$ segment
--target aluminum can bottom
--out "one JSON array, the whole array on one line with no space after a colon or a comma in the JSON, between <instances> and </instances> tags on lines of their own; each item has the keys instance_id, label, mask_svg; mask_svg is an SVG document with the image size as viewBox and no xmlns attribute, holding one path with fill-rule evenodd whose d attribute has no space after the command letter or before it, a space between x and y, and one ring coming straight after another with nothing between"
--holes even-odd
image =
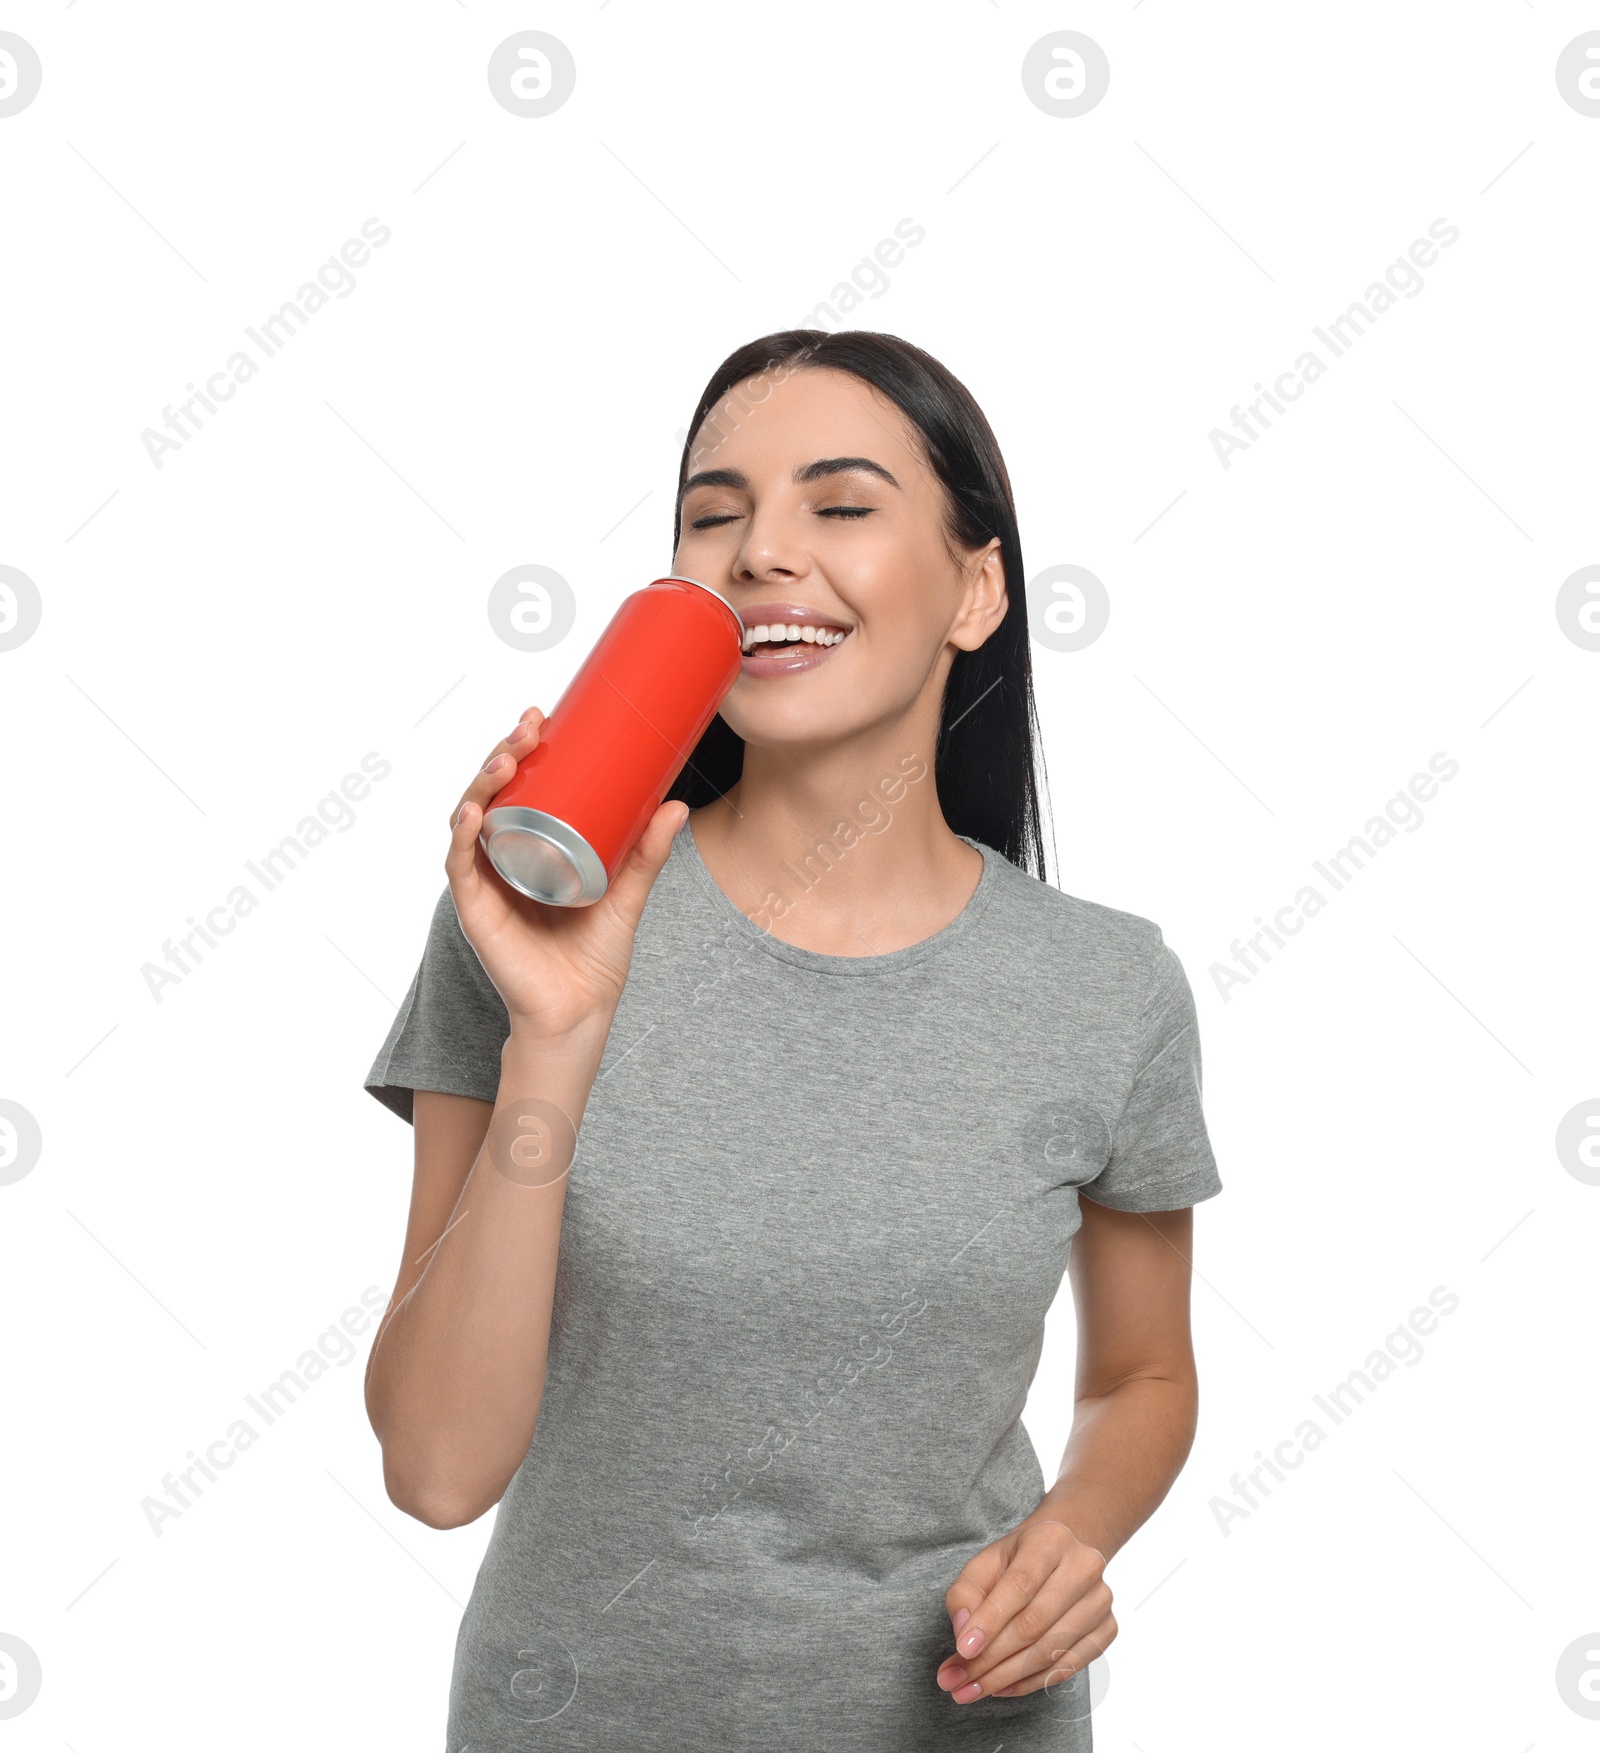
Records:
<instances>
[{"instance_id":1,"label":"aluminum can bottom","mask_svg":"<svg viewBox=\"0 0 1600 1753\"><path fill-rule=\"evenodd\" d=\"M521 806L504 806L486 812L479 839L498 874L512 887L537 901L556 906L588 906L600 899L605 893L609 882L603 862L585 838L569 824L545 812Z\"/></svg>"}]
</instances>

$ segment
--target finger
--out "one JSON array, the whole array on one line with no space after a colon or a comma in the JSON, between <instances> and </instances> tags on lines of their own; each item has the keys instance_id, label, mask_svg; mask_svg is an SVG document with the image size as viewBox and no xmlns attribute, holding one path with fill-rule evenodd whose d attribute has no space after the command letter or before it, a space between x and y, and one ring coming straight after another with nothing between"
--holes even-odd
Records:
<instances>
[{"instance_id":1,"label":"finger","mask_svg":"<svg viewBox=\"0 0 1600 1753\"><path fill-rule=\"evenodd\" d=\"M1110 1613L1083 1635L1074 1636L1070 1623L1054 1630L1044 1639L984 1678L983 1693L990 1696L1020 1696L1049 1687L1062 1686L1104 1652L1117 1634L1117 1623Z\"/></svg>"},{"instance_id":2,"label":"finger","mask_svg":"<svg viewBox=\"0 0 1600 1753\"><path fill-rule=\"evenodd\" d=\"M1065 1660L1076 1644L1099 1636L1102 1640L1088 1655L1074 1664L1074 1671L1102 1650L1115 1634L1115 1622L1110 1613L1111 1591L1103 1583L1087 1593L1081 1594L1036 1638L1002 1656L992 1656L987 1650L983 1659L968 1659L963 1665L963 1678L957 1679L953 1691L959 1693L975 1685L979 1689L970 1696L991 1695Z\"/></svg>"},{"instance_id":3,"label":"finger","mask_svg":"<svg viewBox=\"0 0 1600 1753\"><path fill-rule=\"evenodd\" d=\"M607 891L606 899L630 928L636 926L651 887L669 855L675 835L687 820L689 809L680 799L661 804L619 869Z\"/></svg>"},{"instance_id":4,"label":"finger","mask_svg":"<svg viewBox=\"0 0 1600 1753\"><path fill-rule=\"evenodd\" d=\"M1082 1543L1065 1527L1052 1521L1022 1524L1008 1543L997 1543L995 1550L1009 1552L1007 1565L971 1618L955 1626L956 1653L940 1666L936 1676L939 1686L956 1692L990 1673L998 1664L1034 1642L1075 1605L1082 1620L1084 1599L1103 1591L1093 1602L1097 1617L1109 1607L1111 1596L1103 1581L1104 1555Z\"/></svg>"},{"instance_id":5,"label":"finger","mask_svg":"<svg viewBox=\"0 0 1600 1753\"><path fill-rule=\"evenodd\" d=\"M952 1636L958 1637L1006 1567L1015 1543L1008 1538L993 1543L974 1554L963 1567L946 1593L945 1605L952 1622Z\"/></svg>"},{"instance_id":6,"label":"finger","mask_svg":"<svg viewBox=\"0 0 1600 1753\"><path fill-rule=\"evenodd\" d=\"M1006 1567L1015 1544L1015 1539L1005 1538L982 1549L970 1558L946 1593L945 1604L951 1619L952 1638L958 1642L966 1627ZM946 1658L936 1671L936 1682L943 1690L949 1691L966 1683L968 1678L959 1653Z\"/></svg>"},{"instance_id":7,"label":"finger","mask_svg":"<svg viewBox=\"0 0 1600 1753\"><path fill-rule=\"evenodd\" d=\"M1055 1575L1063 1554L1062 1539L1036 1534L1019 1538L1012 1544L1007 1562L955 1639L956 1659L976 1658L997 1641L1012 1618L1024 1609ZM1071 1602L1065 1597L1054 1604L1046 1617L1035 1616L1024 1642L1032 1642ZM1021 1647L1021 1642L1013 1640L1012 1649Z\"/></svg>"},{"instance_id":8,"label":"finger","mask_svg":"<svg viewBox=\"0 0 1600 1753\"><path fill-rule=\"evenodd\" d=\"M538 708L531 708L526 711L511 732L497 744L458 801L457 811L462 803L470 801L482 805L507 784L519 762L538 746L544 719Z\"/></svg>"},{"instance_id":9,"label":"finger","mask_svg":"<svg viewBox=\"0 0 1600 1753\"><path fill-rule=\"evenodd\" d=\"M998 1669L1037 1643L1074 1608L1078 1608L1080 1629L1088 1611L1082 1607L1084 1589L1065 1562L1041 1575L1037 1569L1019 1566L1015 1561L998 1582L981 1611L990 1628L977 1652L962 1650L971 1621L957 1636L957 1653L941 1664L935 1679L942 1688L956 1693L981 1679L983 1693L1008 1682L990 1678ZM1109 1603L1110 1593L1106 1590L1105 1599L1094 1604L1093 1617L1098 1617ZM1001 1623L997 1620L1005 1602L1017 1602Z\"/></svg>"},{"instance_id":10,"label":"finger","mask_svg":"<svg viewBox=\"0 0 1600 1753\"><path fill-rule=\"evenodd\" d=\"M478 859L479 851L478 836L482 826L483 812L481 804L467 799L459 806L451 824L450 841L445 861L445 869L459 917L463 909L481 891L482 880Z\"/></svg>"}]
</instances>

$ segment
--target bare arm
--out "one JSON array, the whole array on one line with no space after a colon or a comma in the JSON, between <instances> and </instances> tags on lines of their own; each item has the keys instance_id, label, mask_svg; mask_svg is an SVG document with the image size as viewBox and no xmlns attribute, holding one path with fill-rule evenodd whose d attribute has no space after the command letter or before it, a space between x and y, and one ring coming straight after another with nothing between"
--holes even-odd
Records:
<instances>
[{"instance_id":1,"label":"bare arm","mask_svg":"<svg viewBox=\"0 0 1600 1753\"><path fill-rule=\"evenodd\" d=\"M1095 1204L1086 1194L1080 1200L1082 1222L1068 1260L1078 1318L1078 1359L1074 1422L1057 1481L1029 1517L970 1559L945 1596L957 1652L939 1665L935 1681L960 1705L988 1696L1017 1696L1059 1683L1103 1653L1118 1632L1104 1573L1107 1561L1160 1504L1187 1457L1196 1427L1197 1389L1189 1326L1192 1210L1128 1214Z\"/></svg>"},{"instance_id":2,"label":"bare arm","mask_svg":"<svg viewBox=\"0 0 1600 1753\"><path fill-rule=\"evenodd\" d=\"M1068 1259L1078 1326L1076 1410L1058 1479L1030 1519L1056 1519L1109 1559L1155 1511L1181 1470L1193 1442L1197 1422L1198 1390L1189 1315L1193 1209L1144 1213L1123 1212L1095 1204L1087 1191L1080 1201L1082 1223Z\"/></svg>"},{"instance_id":3,"label":"bare arm","mask_svg":"<svg viewBox=\"0 0 1600 1753\"><path fill-rule=\"evenodd\" d=\"M499 1500L531 1442L545 1378L560 1228L574 1137L598 1069L610 1020L562 1041L526 1041L514 1034L503 1049L497 1103L425 1091L415 1092L413 1188L402 1265L367 1366L366 1405L383 1450L385 1486L395 1504L433 1527L452 1527L474 1520Z\"/></svg>"}]
</instances>

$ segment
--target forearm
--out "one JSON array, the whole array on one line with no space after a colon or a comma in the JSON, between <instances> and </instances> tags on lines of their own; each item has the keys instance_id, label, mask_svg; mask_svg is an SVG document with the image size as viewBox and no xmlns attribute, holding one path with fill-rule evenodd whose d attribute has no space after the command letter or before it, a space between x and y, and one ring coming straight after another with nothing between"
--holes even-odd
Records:
<instances>
[{"instance_id":1,"label":"forearm","mask_svg":"<svg viewBox=\"0 0 1600 1753\"><path fill-rule=\"evenodd\" d=\"M493 1117L449 1220L433 1243L419 1279L388 1315L374 1346L367 1377L367 1410L383 1448L386 1482L395 1501L438 1526L474 1519L499 1498L531 1441L545 1378L560 1232L573 1144L599 1065L607 1030L598 1028L557 1044L509 1037L502 1052L500 1081Z\"/></svg>"},{"instance_id":2,"label":"forearm","mask_svg":"<svg viewBox=\"0 0 1600 1753\"><path fill-rule=\"evenodd\" d=\"M1194 1380L1139 1376L1101 1395L1079 1397L1059 1476L1029 1520L1049 1519L1065 1523L1078 1538L1110 1558L1155 1511L1179 1474L1192 1446L1197 1420L1197 1392Z\"/></svg>"}]
</instances>

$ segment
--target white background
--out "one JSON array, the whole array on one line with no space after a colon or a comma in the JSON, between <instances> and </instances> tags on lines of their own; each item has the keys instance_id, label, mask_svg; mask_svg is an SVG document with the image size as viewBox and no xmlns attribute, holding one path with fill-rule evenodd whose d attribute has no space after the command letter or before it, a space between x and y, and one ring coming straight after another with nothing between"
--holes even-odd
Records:
<instances>
[{"instance_id":1,"label":"white background","mask_svg":"<svg viewBox=\"0 0 1600 1753\"><path fill-rule=\"evenodd\" d=\"M1560 1653L1600 1629L1592 1522L1594 1245L1600 1194L1557 1159L1557 1123L1600 1091L1593 1003L1597 654L1557 624L1561 581L1597 561L1594 313L1600 124L1561 99L1556 57L1600 12L1558 0L1321 8L971 2L778 8L435 0L394 6L145 7L80 0L7 9L44 67L39 97L0 125L5 343L1 557L38 587L40 630L0 659L6 883L0 1093L36 1117L43 1155L0 1199L6 1407L0 1628L38 1653L44 1690L2 1733L19 1750L285 1745L439 1748L456 1627L493 1520L436 1533L389 1505L360 1395L367 1337L157 1538L140 1505L399 1263L411 1133L360 1088L421 950L454 799L526 704L549 705L622 596L668 568L678 433L716 362L747 338L801 322L906 217L927 235L840 326L883 328L928 347L974 391L1000 437L1018 494L1028 575L1070 562L1105 582L1111 622L1085 651L1034 650L1063 888L1157 920L1185 963L1200 1007L1207 1113L1226 1192L1196 1212L1195 1328L1204 1400L1196 1448L1165 1504L1110 1566L1120 1625L1094 1727L1100 1750L1592 1747L1596 1729L1557 1692ZM337 832L158 1003L140 972L374 750L393 767ZM154 466L140 437L375 216L391 241L186 444ZM1261 439L1222 467L1208 436L1443 217L1460 237ZM1461 770L1258 976L1222 995L1211 972L1441 750ZM1443 1285L1460 1307L1249 1515L1235 1484ZM484 610L492 581L525 562L555 567L578 590L578 625L557 649L530 657L498 640ZM485 79L493 47L527 27L557 34L579 69L572 100L538 120L508 114ZM1019 77L1027 48L1062 27L1092 35L1112 66L1106 99L1077 119L1043 114ZM1071 1416L1072 1314L1062 1296L1027 1416L1050 1478Z\"/></svg>"}]
</instances>

